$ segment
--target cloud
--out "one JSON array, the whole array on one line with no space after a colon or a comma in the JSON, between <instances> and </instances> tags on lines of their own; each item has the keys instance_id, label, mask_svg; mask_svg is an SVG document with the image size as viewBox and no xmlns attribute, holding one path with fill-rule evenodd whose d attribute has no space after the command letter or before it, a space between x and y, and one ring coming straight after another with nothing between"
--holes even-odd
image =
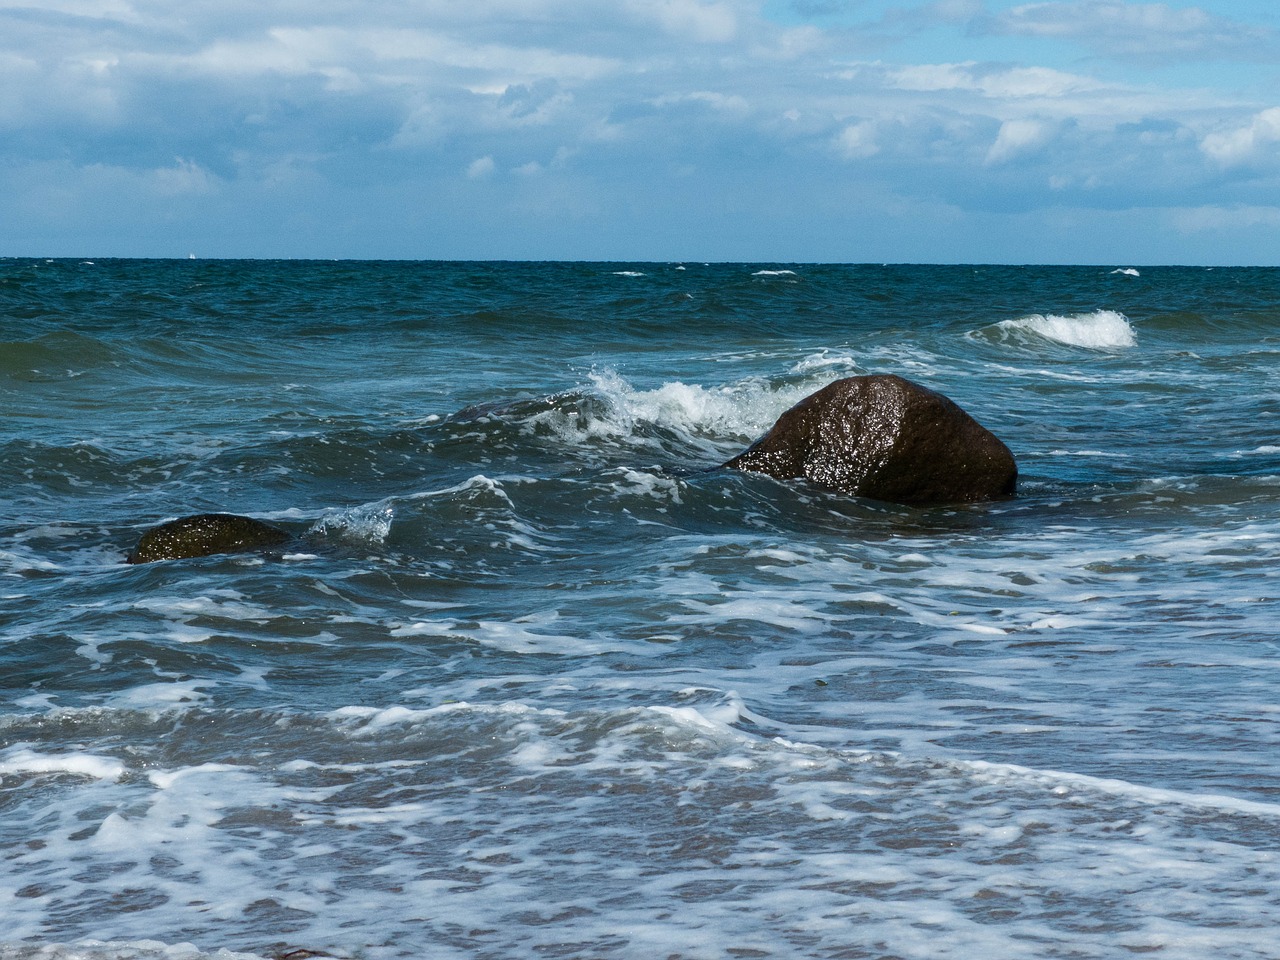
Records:
<instances>
[{"instance_id":1,"label":"cloud","mask_svg":"<svg viewBox=\"0 0 1280 960\"><path fill-rule=\"evenodd\" d=\"M985 162L989 165L998 165L1039 151L1052 140L1056 131L1054 126L1037 120L1017 119L1004 121L1001 125L995 141L987 153Z\"/></svg>"},{"instance_id":2,"label":"cloud","mask_svg":"<svg viewBox=\"0 0 1280 960\"><path fill-rule=\"evenodd\" d=\"M999 14L977 17L972 28L979 34L1071 40L1108 55L1159 60L1190 56L1205 59L1270 59L1280 54L1280 37L1271 29L1217 16L1197 7L1174 8L1164 4L1136 4L1115 0L1064 0L1021 5Z\"/></svg>"},{"instance_id":3,"label":"cloud","mask_svg":"<svg viewBox=\"0 0 1280 960\"><path fill-rule=\"evenodd\" d=\"M863 159L871 157L880 152L880 146L877 140L877 129L875 123L868 121L861 121L852 124L841 130L837 138L837 147L840 153L848 159Z\"/></svg>"},{"instance_id":4,"label":"cloud","mask_svg":"<svg viewBox=\"0 0 1280 960\"><path fill-rule=\"evenodd\" d=\"M698 0L631 0L627 9L638 19L656 21L668 35L703 43L727 43L735 37L738 29L738 17L731 3L705 3Z\"/></svg>"},{"instance_id":5,"label":"cloud","mask_svg":"<svg viewBox=\"0 0 1280 960\"><path fill-rule=\"evenodd\" d=\"M975 92L990 98L1057 98L1098 92L1107 89L1108 85L1089 77L1044 67L1027 67L968 62L928 64L891 68L887 73L887 81L900 89L924 92L961 90Z\"/></svg>"},{"instance_id":6,"label":"cloud","mask_svg":"<svg viewBox=\"0 0 1280 960\"><path fill-rule=\"evenodd\" d=\"M1266 208L1258 172L1275 153L1280 118L1270 104L1229 89L1186 83L1167 71L1143 73L1145 50L1248 59L1275 39L1269 29L1193 8L1093 0L1032 3L984 16L979 0L943 0L900 9L873 23L857 23L876 7L861 0L49 0L37 6L0 8L0 243L7 209L20 205L34 223L41 209L16 198L44 175L60 177L57 204L68 225L76 210L102 211L89 192L110 184L138 210L182 210L228 222L303 205L307 217L346 216L351 224L411 215L441 225L454 214L494 225L495 244L512 235L510 215L549 217L547 235L564 224L549 212L557 202L601 224L654 210L652 230L714 238L718 211L756 211L766 217L764 197L781 181L791 185L785 211L780 206L766 215L860 218L868 197L894 197L884 217L929 208L984 216L1071 204L1121 210L1127 204L1198 209ZM279 217L279 244L313 243L315 230L286 234L305 213ZM1077 57L1079 44L1126 56L1123 65ZM375 242L400 235L383 225Z\"/></svg>"},{"instance_id":7,"label":"cloud","mask_svg":"<svg viewBox=\"0 0 1280 960\"><path fill-rule=\"evenodd\" d=\"M1248 124L1224 131L1211 133L1205 136L1201 143L1201 150L1224 168L1246 165L1262 159L1275 162L1275 146L1280 143L1280 108L1270 108L1255 115Z\"/></svg>"},{"instance_id":8,"label":"cloud","mask_svg":"<svg viewBox=\"0 0 1280 960\"><path fill-rule=\"evenodd\" d=\"M467 168L467 175L469 179L482 179L492 175L495 169L496 165L492 156L486 155L472 161Z\"/></svg>"}]
</instances>

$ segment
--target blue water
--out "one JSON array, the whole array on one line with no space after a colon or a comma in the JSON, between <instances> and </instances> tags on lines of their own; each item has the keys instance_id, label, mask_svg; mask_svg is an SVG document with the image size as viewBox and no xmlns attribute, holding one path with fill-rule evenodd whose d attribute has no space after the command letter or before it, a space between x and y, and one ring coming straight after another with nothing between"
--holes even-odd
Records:
<instances>
[{"instance_id":1,"label":"blue water","mask_svg":"<svg viewBox=\"0 0 1280 960\"><path fill-rule=\"evenodd\" d=\"M1091 957L1280 958L1280 270L1196 268L23 260L0 262L0 959L173 960L311 951L362 958ZM904 508L713 467L753 442L791 404L840 376L895 372L948 395L1012 448L1022 476L1017 499L958 508ZM121 561L148 527L205 510L251 514L298 536L286 550L128 566Z\"/></svg>"}]
</instances>

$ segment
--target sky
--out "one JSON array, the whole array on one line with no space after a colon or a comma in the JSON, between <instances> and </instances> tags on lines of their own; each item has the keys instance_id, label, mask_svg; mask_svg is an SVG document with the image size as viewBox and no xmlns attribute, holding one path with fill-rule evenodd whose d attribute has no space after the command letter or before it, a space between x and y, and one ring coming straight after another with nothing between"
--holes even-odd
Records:
<instances>
[{"instance_id":1,"label":"sky","mask_svg":"<svg viewBox=\"0 0 1280 960\"><path fill-rule=\"evenodd\" d=\"M1253 0L1147 3L1106 0L879 2L871 0L52 0L24 4L0 1L0 256L97 256L812 262L1038 263L1280 265L1280 2Z\"/></svg>"}]
</instances>

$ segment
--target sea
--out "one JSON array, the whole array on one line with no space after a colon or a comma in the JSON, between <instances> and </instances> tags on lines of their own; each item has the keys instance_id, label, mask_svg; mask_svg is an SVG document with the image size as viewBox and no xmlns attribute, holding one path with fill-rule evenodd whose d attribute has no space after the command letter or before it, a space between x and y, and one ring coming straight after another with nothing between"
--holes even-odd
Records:
<instances>
[{"instance_id":1,"label":"sea","mask_svg":"<svg viewBox=\"0 0 1280 960\"><path fill-rule=\"evenodd\" d=\"M1207 267L43 259L0 258L0 960L245 960L249 958L721 960L725 958L1280 958L1280 269ZM1011 447L1021 471L1015 498L964 506L904 507L721 468L796 402L839 377L895 373L947 395ZM206 511L243 514L281 526L295 539L271 550L125 565L141 534L163 521Z\"/></svg>"}]
</instances>

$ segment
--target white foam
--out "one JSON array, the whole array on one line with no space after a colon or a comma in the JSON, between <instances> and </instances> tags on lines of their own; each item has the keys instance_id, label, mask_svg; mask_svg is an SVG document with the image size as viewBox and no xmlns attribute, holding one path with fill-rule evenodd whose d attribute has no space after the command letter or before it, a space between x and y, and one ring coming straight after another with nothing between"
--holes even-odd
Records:
<instances>
[{"instance_id":1,"label":"white foam","mask_svg":"<svg viewBox=\"0 0 1280 960\"><path fill-rule=\"evenodd\" d=\"M793 373L804 375L836 373L843 376L855 373L861 368L858 362L853 356L843 353L835 353L826 350L806 357L791 368Z\"/></svg>"},{"instance_id":2,"label":"white foam","mask_svg":"<svg viewBox=\"0 0 1280 960\"><path fill-rule=\"evenodd\" d=\"M751 275L759 277L793 277L797 275L796 271L788 269L763 269L755 272Z\"/></svg>"},{"instance_id":3,"label":"white foam","mask_svg":"<svg viewBox=\"0 0 1280 960\"><path fill-rule=\"evenodd\" d=\"M1120 459L1130 458L1133 454L1112 451L1088 449L1080 450L1055 449L1048 452L1048 456L1093 457L1102 457Z\"/></svg>"},{"instance_id":4,"label":"white foam","mask_svg":"<svg viewBox=\"0 0 1280 960\"><path fill-rule=\"evenodd\" d=\"M1135 277L1140 276L1140 272L1134 268L1118 268L1112 271L1111 270L1112 275L1123 275Z\"/></svg>"},{"instance_id":5,"label":"white foam","mask_svg":"<svg viewBox=\"0 0 1280 960\"><path fill-rule=\"evenodd\" d=\"M762 381L750 380L727 386L710 388L672 380L652 390L637 389L614 371L606 369L590 375L595 390L610 406L608 421L592 425L596 433L643 443L639 427L653 425L673 431L690 444L703 448L710 454L721 456L727 451L716 442L734 444L733 450L745 439L753 439L773 424L779 415L815 389L810 383L774 389Z\"/></svg>"},{"instance_id":6,"label":"white foam","mask_svg":"<svg viewBox=\"0 0 1280 960\"><path fill-rule=\"evenodd\" d=\"M1143 785L1113 778L1102 778L1062 771L1032 769L1014 764L979 761L966 761L961 765L977 772L1000 778L1012 777L1046 784L1063 797L1072 789L1085 790L1137 801L1149 806L1169 805L1194 810L1205 810L1280 819L1280 803L1271 803L1219 794L1197 793Z\"/></svg>"},{"instance_id":7,"label":"white foam","mask_svg":"<svg viewBox=\"0 0 1280 960\"><path fill-rule=\"evenodd\" d=\"M92 662L92 669L96 670L112 662L113 654L102 652L100 648L106 643L114 642L110 639L96 636L85 635L80 638L82 642L76 649L76 654Z\"/></svg>"},{"instance_id":8,"label":"white foam","mask_svg":"<svg viewBox=\"0 0 1280 960\"><path fill-rule=\"evenodd\" d=\"M692 612L687 614L673 614L666 621L673 624L701 624L717 626L735 621L768 625L789 633L814 633L825 629L833 618L830 614L815 608L809 597L799 596L794 598L747 595L710 602L692 598L681 601L681 605Z\"/></svg>"},{"instance_id":9,"label":"white foam","mask_svg":"<svg viewBox=\"0 0 1280 960\"><path fill-rule=\"evenodd\" d=\"M237 592L228 590L211 590L209 594L192 597L149 597L135 601L133 607L183 621L197 617L208 617L262 623L272 618L274 614L265 607L244 602L243 596Z\"/></svg>"},{"instance_id":10,"label":"white foam","mask_svg":"<svg viewBox=\"0 0 1280 960\"><path fill-rule=\"evenodd\" d=\"M224 947L207 953L188 942L169 944L148 938L132 941L113 941L85 940L70 944L54 943L11 945L0 942L0 960L262 960L262 955L230 951Z\"/></svg>"},{"instance_id":11,"label":"white foam","mask_svg":"<svg viewBox=\"0 0 1280 960\"><path fill-rule=\"evenodd\" d=\"M995 326L1001 333L1017 335L1029 334L1066 345L1101 351L1112 351L1134 347L1137 342L1136 333L1125 316L1119 312L1099 309L1090 313L1066 316L1052 315L1032 315L1013 320L1002 321Z\"/></svg>"},{"instance_id":12,"label":"white foam","mask_svg":"<svg viewBox=\"0 0 1280 960\"><path fill-rule=\"evenodd\" d=\"M58 694L48 693L36 693L27 696L18 698L13 700L13 705L22 709L37 711L55 709L54 701L58 698Z\"/></svg>"},{"instance_id":13,"label":"white foam","mask_svg":"<svg viewBox=\"0 0 1280 960\"><path fill-rule=\"evenodd\" d=\"M177 680L138 685L111 695L110 703L119 709L156 710L185 709L207 700L208 696L205 689L216 685L216 681L195 679L191 680Z\"/></svg>"},{"instance_id":14,"label":"white foam","mask_svg":"<svg viewBox=\"0 0 1280 960\"><path fill-rule=\"evenodd\" d=\"M642 277L646 275L644 272L636 271L615 271L612 275L624 277Z\"/></svg>"},{"instance_id":15,"label":"white foam","mask_svg":"<svg viewBox=\"0 0 1280 960\"><path fill-rule=\"evenodd\" d=\"M51 773L61 773L103 780L119 780L126 774L126 766L116 759L77 752L58 754L39 753L24 747L14 747L0 755L0 774Z\"/></svg>"},{"instance_id":16,"label":"white foam","mask_svg":"<svg viewBox=\"0 0 1280 960\"><path fill-rule=\"evenodd\" d=\"M440 957L549 955L569 942L575 956L831 955L892 949L903 958L1022 956L1029 941L1045 952L1104 956L1141 945L1169 957L1267 956L1277 911L1265 893L1280 882L1280 867L1256 821L1276 822L1280 804L1001 763L915 759L882 751L835 749L752 733L741 725L768 723L735 693L695 683L641 705L554 710L513 702L343 707L324 715L264 720L290 747L272 754L254 740L232 761L150 766L145 777L70 786L80 793L45 814L41 849L16 844L0 887L8 912L0 960L203 960L204 955L143 938L168 935L243 948L277 936L340 956L395 960L430 944L449 944ZM114 948L37 948L50 916L73 905L86 908L78 930L116 938ZM877 735L859 719L874 702L840 697L840 713L862 737ZM239 714L221 736L252 734L252 714ZM1069 905L1083 923L1068 923L1045 902ZM274 911L287 923L277 928L256 914ZM979 705L959 699L948 706L967 713ZM928 704L909 697L903 710L915 713ZM1052 734L1045 723L1020 732Z\"/></svg>"},{"instance_id":17,"label":"white foam","mask_svg":"<svg viewBox=\"0 0 1280 960\"><path fill-rule=\"evenodd\" d=\"M681 491L683 482L676 478L623 467L620 471L621 479L615 483L615 488L622 492L635 496L643 496L677 505L682 503Z\"/></svg>"},{"instance_id":18,"label":"white foam","mask_svg":"<svg viewBox=\"0 0 1280 960\"><path fill-rule=\"evenodd\" d=\"M54 572L62 569L59 565L50 561L34 557L21 555L16 553L0 550L0 569L5 569L9 575L18 575L29 572Z\"/></svg>"},{"instance_id":19,"label":"white foam","mask_svg":"<svg viewBox=\"0 0 1280 960\"><path fill-rule=\"evenodd\" d=\"M148 770L147 775L150 782L162 790L169 790L181 781L192 777L207 776L222 773L232 773L243 775L243 769L234 765L215 763L205 763L200 765L165 771Z\"/></svg>"}]
</instances>

